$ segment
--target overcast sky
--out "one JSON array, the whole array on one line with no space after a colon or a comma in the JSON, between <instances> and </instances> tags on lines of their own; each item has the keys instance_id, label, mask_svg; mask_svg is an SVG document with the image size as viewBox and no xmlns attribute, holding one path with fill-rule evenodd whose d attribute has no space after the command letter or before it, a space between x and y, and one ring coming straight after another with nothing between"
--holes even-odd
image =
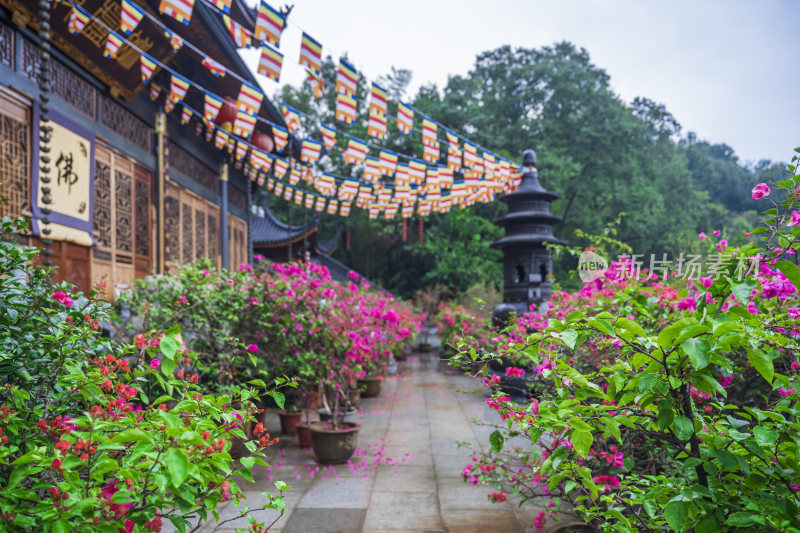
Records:
<instances>
[{"instance_id":1,"label":"overcast sky","mask_svg":"<svg viewBox=\"0 0 800 533\"><path fill-rule=\"evenodd\" d=\"M434 83L441 89L450 75L468 73L478 52L506 45L536 48L565 39L587 49L594 64L609 72L612 88L627 102L640 95L664 104L683 127L683 132L694 131L702 139L730 145L744 162L765 158L788 161L800 138L800 0L730 0L722 1L676 0L661 2L638 0L497 0L490 2L471 0L407 0L401 3L370 0L297 0L280 47L285 56L281 83L298 84L304 75L297 63L301 30L306 31L323 45L323 54L337 56L346 52L356 67L372 81L395 66L413 71L411 95L423 84ZM276 83L259 77L268 94L274 94ZM257 60L257 51L245 51L250 64Z\"/></svg>"}]
</instances>

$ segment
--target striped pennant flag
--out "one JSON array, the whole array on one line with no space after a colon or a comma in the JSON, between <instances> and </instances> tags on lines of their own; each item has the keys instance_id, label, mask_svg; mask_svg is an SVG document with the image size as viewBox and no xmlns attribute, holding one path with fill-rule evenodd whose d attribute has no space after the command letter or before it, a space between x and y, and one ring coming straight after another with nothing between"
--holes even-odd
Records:
<instances>
[{"instance_id":1,"label":"striped pennant flag","mask_svg":"<svg viewBox=\"0 0 800 533\"><path fill-rule=\"evenodd\" d=\"M299 64L307 67L314 72L321 72L322 68L322 46L314 39L304 32L302 35L300 51Z\"/></svg>"},{"instance_id":2,"label":"striped pennant flag","mask_svg":"<svg viewBox=\"0 0 800 533\"><path fill-rule=\"evenodd\" d=\"M337 71L336 86L336 92L342 94L353 96L357 93L358 79L358 74L356 69L342 59L340 59L339 66Z\"/></svg>"},{"instance_id":3,"label":"striped pennant flag","mask_svg":"<svg viewBox=\"0 0 800 533\"><path fill-rule=\"evenodd\" d=\"M321 197L317 197L315 206L314 207L315 211L319 212L323 212L325 208L326 203L325 198Z\"/></svg>"},{"instance_id":4,"label":"striped pennant flag","mask_svg":"<svg viewBox=\"0 0 800 533\"><path fill-rule=\"evenodd\" d=\"M414 111L412 107L398 101L397 118L397 128L402 134L409 135L413 130Z\"/></svg>"},{"instance_id":5,"label":"striped pennant flag","mask_svg":"<svg viewBox=\"0 0 800 533\"><path fill-rule=\"evenodd\" d=\"M398 161L398 154L387 150L380 150L379 157L381 169L381 173L386 176L390 176L395 173Z\"/></svg>"},{"instance_id":6,"label":"striped pennant flag","mask_svg":"<svg viewBox=\"0 0 800 533\"><path fill-rule=\"evenodd\" d=\"M477 149L476 145L470 142L465 140L463 147L463 166L471 169L476 166L477 153Z\"/></svg>"},{"instance_id":7,"label":"striped pennant flag","mask_svg":"<svg viewBox=\"0 0 800 533\"><path fill-rule=\"evenodd\" d=\"M123 43L123 39L117 34L114 31L110 31L107 38L104 49L103 56L107 58L111 58L115 59L117 55L119 49Z\"/></svg>"},{"instance_id":8,"label":"striped pennant flag","mask_svg":"<svg viewBox=\"0 0 800 533\"><path fill-rule=\"evenodd\" d=\"M235 159L240 162L244 160L246 156L249 145L243 141L239 140L236 144Z\"/></svg>"},{"instance_id":9,"label":"striped pennant flag","mask_svg":"<svg viewBox=\"0 0 800 533\"><path fill-rule=\"evenodd\" d=\"M351 124L356 120L357 106L355 98L345 94L337 94L337 98L335 114L335 118L347 124Z\"/></svg>"},{"instance_id":10,"label":"striped pennant flag","mask_svg":"<svg viewBox=\"0 0 800 533\"><path fill-rule=\"evenodd\" d=\"M359 189L358 186L359 182L357 180L349 178L345 178L339 187L337 194L337 199L344 201L352 201L357 194Z\"/></svg>"},{"instance_id":11,"label":"striped pennant flag","mask_svg":"<svg viewBox=\"0 0 800 533\"><path fill-rule=\"evenodd\" d=\"M294 197L294 201L296 205L302 206L303 204L304 197L304 193L301 189L296 189L295 192Z\"/></svg>"},{"instance_id":12,"label":"striped pennant flag","mask_svg":"<svg viewBox=\"0 0 800 533\"><path fill-rule=\"evenodd\" d=\"M309 193L305 193L304 205L306 209L311 209L314 205L315 196Z\"/></svg>"},{"instance_id":13,"label":"striped pennant flag","mask_svg":"<svg viewBox=\"0 0 800 533\"><path fill-rule=\"evenodd\" d=\"M385 114L379 113L374 113L371 109L368 122L368 135L383 140L387 135L387 120Z\"/></svg>"},{"instance_id":14,"label":"striped pennant flag","mask_svg":"<svg viewBox=\"0 0 800 533\"><path fill-rule=\"evenodd\" d=\"M231 36L237 48L248 48L252 46L252 35L249 30L227 15L223 15L223 21Z\"/></svg>"},{"instance_id":15,"label":"striped pennant flag","mask_svg":"<svg viewBox=\"0 0 800 533\"><path fill-rule=\"evenodd\" d=\"M215 147L220 150L224 149L228 143L229 137L228 133L221 129L222 128L217 128L215 137L214 141L215 143Z\"/></svg>"},{"instance_id":16,"label":"striped pennant flag","mask_svg":"<svg viewBox=\"0 0 800 533\"><path fill-rule=\"evenodd\" d=\"M325 86L324 79L317 73L310 69L306 69L307 75L307 79L311 88L312 92L317 99L322 98L325 93Z\"/></svg>"},{"instance_id":17,"label":"striped pennant flag","mask_svg":"<svg viewBox=\"0 0 800 533\"><path fill-rule=\"evenodd\" d=\"M207 124L213 124L217 117L223 103L221 98L209 93L205 93L204 114L204 119Z\"/></svg>"},{"instance_id":18,"label":"striped pennant flag","mask_svg":"<svg viewBox=\"0 0 800 533\"><path fill-rule=\"evenodd\" d=\"M230 14L231 5L233 0L212 0L211 2L215 7L221 11L226 14Z\"/></svg>"},{"instance_id":19,"label":"striped pennant flag","mask_svg":"<svg viewBox=\"0 0 800 533\"><path fill-rule=\"evenodd\" d=\"M419 184L423 183L426 175L426 171L427 167L424 161L421 161L416 159L410 158L409 160L408 167L409 177L412 184Z\"/></svg>"},{"instance_id":20,"label":"striped pennant flag","mask_svg":"<svg viewBox=\"0 0 800 533\"><path fill-rule=\"evenodd\" d=\"M212 58L207 56L203 59L202 64L216 77L223 77L226 75L226 71L225 67Z\"/></svg>"},{"instance_id":21,"label":"striped pennant flag","mask_svg":"<svg viewBox=\"0 0 800 533\"><path fill-rule=\"evenodd\" d=\"M450 144L448 148L448 159L447 161L449 169L454 172L461 170L462 151L458 146Z\"/></svg>"},{"instance_id":22,"label":"striped pennant flag","mask_svg":"<svg viewBox=\"0 0 800 533\"><path fill-rule=\"evenodd\" d=\"M192 111L185 105L184 104L182 108L181 119L181 125L185 125L189 123L193 115Z\"/></svg>"},{"instance_id":23,"label":"striped pennant flag","mask_svg":"<svg viewBox=\"0 0 800 533\"><path fill-rule=\"evenodd\" d=\"M243 81L237 101L237 109L253 115L258 115L264 95L256 88Z\"/></svg>"},{"instance_id":24,"label":"striped pennant flag","mask_svg":"<svg viewBox=\"0 0 800 533\"><path fill-rule=\"evenodd\" d=\"M246 139L250 139L256 123L256 116L239 110L233 125L233 134Z\"/></svg>"},{"instance_id":25,"label":"striped pennant flag","mask_svg":"<svg viewBox=\"0 0 800 533\"><path fill-rule=\"evenodd\" d=\"M283 55L276 50L265 44L262 46L262 50L257 71L258 73L267 77L278 83L279 81L282 68Z\"/></svg>"},{"instance_id":26,"label":"striped pennant flag","mask_svg":"<svg viewBox=\"0 0 800 533\"><path fill-rule=\"evenodd\" d=\"M190 81L175 73L172 73L171 78L169 100L173 101L176 104L181 103L190 85Z\"/></svg>"},{"instance_id":27,"label":"striped pennant flag","mask_svg":"<svg viewBox=\"0 0 800 533\"><path fill-rule=\"evenodd\" d=\"M153 59L145 54L140 54L140 64L142 83L149 83L150 79L151 79L157 64Z\"/></svg>"},{"instance_id":28,"label":"striped pennant flag","mask_svg":"<svg viewBox=\"0 0 800 533\"><path fill-rule=\"evenodd\" d=\"M396 186L402 186L409 185L410 181L409 168L407 163L398 163L396 168L394 181Z\"/></svg>"},{"instance_id":29,"label":"striped pennant flag","mask_svg":"<svg viewBox=\"0 0 800 533\"><path fill-rule=\"evenodd\" d=\"M289 168L289 163L284 160L279 158L275 158L273 169L273 176L278 179L282 179L285 175Z\"/></svg>"},{"instance_id":30,"label":"striped pennant flag","mask_svg":"<svg viewBox=\"0 0 800 533\"><path fill-rule=\"evenodd\" d=\"M272 162L272 157L266 152L253 146L251 150L249 161L251 165L259 171L268 172L271 170Z\"/></svg>"},{"instance_id":31,"label":"striped pennant flag","mask_svg":"<svg viewBox=\"0 0 800 533\"><path fill-rule=\"evenodd\" d=\"M170 16L187 26L189 25L194 7L195 0L161 0L159 7L159 12Z\"/></svg>"},{"instance_id":32,"label":"striped pennant flag","mask_svg":"<svg viewBox=\"0 0 800 533\"><path fill-rule=\"evenodd\" d=\"M149 95L151 100L155 101L159 96L161 91L159 87L155 85L151 85Z\"/></svg>"},{"instance_id":33,"label":"striped pennant flag","mask_svg":"<svg viewBox=\"0 0 800 533\"><path fill-rule=\"evenodd\" d=\"M407 219L413 216L414 209L414 205L412 204L405 204L402 209L401 214L402 219Z\"/></svg>"},{"instance_id":34,"label":"striped pennant flag","mask_svg":"<svg viewBox=\"0 0 800 533\"><path fill-rule=\"evenodd\" d=\"M174 51L177 52L183 46L184 42L182 38L170 30L165 28L164 29L164 33L166 37L170 39L170 44Z\"/></svg>"},{"instance_id":35,"label":"striped pennant flag","mask_svg":"<svg viewBox=\"0 0 800 533\"><path fill-rule=\"evenodd\" d=\"M455 134L449 130L443 127L449 146L453 146L457 148L459 147L459 137Z\"/></svg>"},{"instance_id":36,"label":"striped pennant flag","mask_svg":"<svg viewBox=\"0 0 800 533\"><path fill-rule=\"evenodd\" d=\"M361 164L365 159L368 145L364 141L350 136L347 149L343 155L345 162L349 164Z\"/></svg>"},{"instance_id":37,"label":"striped pennant flag","mask_svg":"<svg viewBox=\"0 0 800 533\"><path fill-rule=\"evenodd\" d=\"M273 139L275 143L276 150L281 154L288 143L289 131L277 125L272 125Z\"/></svg>"},{"instance_id":38,"label":"striped pennant flag","mask_svg":"<svg viewBox=\"0 0 800 533\"><path fill-rule=\"evenodd\" d=\"M254 34L255 38L260 41L268 42L274 46L279 47L281 35L285 27L285 19L284 15L274 9L262 0L258 12Z\"/></svg>"},{"instance_id":39,"label":"striped pennant flag","mask_svg":"<svg viewBox=\"0 0 800 533\"><path fill-rule=\"evenodd\" d=\"M336 190L335 177L331 174L326 173L322 173L315 181L315 186L320 193L329 196L335 194Z\"/></svg>"},{"instance_id":40,"label":"striped pennant flag","mask_svg":"<svg viewBox=\"0 0 800 533\"><path fill-rule=\"evenodd\" d=\"M423 158L426 162L433 163L437 163L439 159L439 142L434 144L428 144L424 145L423 150Z\"/></svg>"},{"instance_id":41,"label":"striped pennant flag","mask_svg":"<svg viewBox=\"0 0 800 533\"><path fill-rule=\"evenodd\" d=\"M274 190L276 183L274 179L272 178L268 178L267 181L267 190L270 191Z\"/></svg>"},{"instance_id":42,"label":"striped pennant flag","mask_svg":"<svg viewBox=\"0 0 800 533\"><path fill-rule=\"evenodd\" d=\"M449 189L453 186L453 172L448 167L443 165L439 165L438 168L439 182L441 187Z\"/></svg>"},{"instance_id":43,"label":"striped pennant flag","mask_svg":"<svg viewBox=\"0 0 800 533\"><path fill-rule=\"evenodd\" d=\"M427 117L423 117L422 126L422 141L424 145L437 145L437 151L438 153L437 127L436 123Z\"/></svg>"},{"instance_id":44,"label":"striped pennant flag","mask_svg":"<svg viewBox=\"0 0 800 533\"><path fill-rule=\"evenodd\" d=\"M369 181L376 182L380 180L381 176L380 160L376 157L372 156L367 156L365 160L365 166L363 175L363 179Z\"/></svg>"},{"instance_id":45,"label":"striped pennant flag","mask_svg":"<svg viewBox=\"0 0 800 533\"><path fill-rule=\"evenodd\" d=\"M129 36L135 29L143 17L145 13L143 9L129 0L122 0L121 4L120 21L120 30L125 36Z\"/></svg>"},{"instance_id":46,"label":"striped pennant flag","mask_svg":"<svg viewBox=\"0 0 800 533\"><path fill-rule=\"evenodd\" d=\"M340 206L339 212L340 216L344 216L345 217L349 216L351 209L351 203L349 202L343 202Z\"/></svg>"},{"instance_id":47,"label":"striped pennant flag","mask_svg":"<svg viewBox=\"0 0 800 533\"><path fill-rule=\"evenodd\" d=\"M293 195L294 189L289 187L290 186L286 186L284 190L283 199L286 201L291 201Z\"/></svg>"},{"instance_id":48,"label":"striped pennant flag","mask_svg":"<svg viewBox=\"0 0 800 533\"><path fill-rule=\"evenodd\" d=\"M372 84L370 104L370 114L377 113L375 114L385 115L388 111L387 105L388 97L386 90L381 87L377 84L373 82Z\"/></svg>"},{"instance_id":49,"label":"striped pennant flag","mask_svg":"<svg viewBox=\"0 0 800 533\"><path fill-rule=\"evenodd\" d=\"M293 133L300 127L299 112L293 108L285 104L282 107L282 112L285 122L290 133Z\"/></svg>"},{"instance_id":50,"label":"striped pennant flag","mask_svg":"<svg viewBox=\"0 0 800 533\"><path fill-rule=\"evenodd\" d=\"M282 193L284 188L284 184L280 183L277 183L273 193L276 197L280 197Z\"/></svg>"},{"instance_id":51,"label":"striped pennant flag","mask_svg":"<svg viewBox=\"0 0 800 533\"><path fill-rule=\"evenodd\" d=\"M496 160L494 154L493 154L484 150L483 154L484 166L484 174L486 179L490 180L494 178L495 166Z\"/></svg>"},{"instance_id":52,"label":"striped pennant flag","mask_svg":"<svg viewBox=\"0 0 800 533\"><path fill-rule=\"evenodd\" d=\"M289 177L289 184L293 186L298 184L300 182L302 175L301 171L295 165L291 170Z\"/></svg>"},{"instance_id":53,"label":"striped pennant flag","mask_svg":"<svg viewBox=\"0 0 800 533\"><path fill-rule=\"evenodd\" d=\"M319 127L323 140L326 150L330 151L334 146L336 142L336 131L335 129L321 123L320 122Z\"/></svg>"},{"instance_id":54,"label":"striped pennant flag","mask_svg":"<svg viewBox=\"0 0 800 533\"><path fill-rule=\"evenodd\" d=\"M78 35L85 27L92 16L82 8L72 3L72 9L69 16L68 27L69 34Z\"/></svg>"},{"instance_id":55,"label":"striped pennant flag","mask_svg":"<svg viewBox=\"0 0 800 533\"><path fill-rule=\"evenodd\" d=\"M301 161L308 164L313 164L319 159L322 148L322 143L309 139L305 139L302 144L301 153Z\"/></svg>"},{"instance_id":56,"label":"striped pennant flag","mask_svg":"<svg viewBox=\"0 0 800 533\"><path fill-rule=\"evenodd\" d=\"M338 201L334 199L332 199L328 201L327 209L327 213L332 215L336 215L339 206L338 205Z\"/></svg>"},{"instance_id":57,"label":"striped pennant flag","mask_svg":"<svg viewBox=\"0 0 800 533\"><path fill-rule=\"evenodd\" d=\"M195 129L195 134L196 136L200 136L201 135L203 130L203 126L202 122L198 121L196 124Z\"/></svg>"}]
</instances>

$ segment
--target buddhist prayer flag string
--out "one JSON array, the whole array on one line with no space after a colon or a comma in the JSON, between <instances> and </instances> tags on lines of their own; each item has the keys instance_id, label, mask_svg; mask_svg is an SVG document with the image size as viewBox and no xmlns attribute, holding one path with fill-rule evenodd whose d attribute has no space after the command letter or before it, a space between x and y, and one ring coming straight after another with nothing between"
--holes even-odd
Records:
<instances>
[{"instance_id":1,"label":"buddhist prayer flag string","mask_svg":"<svg viewBox=\"0 0 800 533\"><path fill-rule=\"evenodd\" d=\"M258 73L267 77L278 83L279 81L282 67L283 55L276 50L265 44L266 45L262 45L262 50L257 71Z\"/></svg>"},{"instance_id":2,"label":"buddhist prayer flag string","mask_svg":"<svg viewBox=\"0 0 800 533\"><path fill-rule=\"evenodd\" d=\"M262 0L259 8L254 33L255 38L260 41L265 41L277 47L280 47L280 38L285 26L285 17Z\"/></svg>"},{"instance_id":3,"label":"buddhist prayer flag string","mask_svg":"<svg viewBox=\"0 0 800 533\"><path fill-rule=\"evenodd\" d=\"M155 61L151 58L145 54L141 54L140 58L141 78L143 83L148 83L152 76L157 65Z\"/></svg>"},{"instance_id":4,"label":"buddhist prayer flag string","mask_svg":"<svg viewBox=\"0 0 800 533\"><path fill-rule=\"evenodd\" d=\"M336 92L350 96L354 96L357 92L358 80L358 74L355 68L350 65L341 58L337 72L336 85Z\"/></svg>"},{"instance_id":5,"label":"buddhist prayer flag string","mask_svg":"<svg viewBox=\"0 0 800 533\"><path fill-rule=\"evenodd\" d=\"M310 69L306 69L308 82L316 99L324 97L325 88L324 79L316 72Z\"/></svg>"},{"instance_id":6,"label":"buddhist prayer flag string","mask_svg":"<svg viewBox=\"0 0 800 533\"><path fill-rule=\"evenodd\" d=\"M144 10L129 0L122 0L121 4L120 21L120 32L124 35L129 37L144 16Z\"/></svg>"},{"instance_id":7,"label":"buddhist prayer flag string","mask_svg":"<svg viewBox=\"0 0 800 533\"><path fill-rule=\"evenodd\" d=\"M400 132L408 136L413 130L414 111L411 107L401 102L398 102L397 117L397 127Z\"/></svg>"},{"instance_id":8,"label":"buddhist prayer flag string","mask_svg":"<svg viewBox=\"0 0 800 533\"><path fill-rule=\"evenodd\" d=\"M253 37L250 31L245 28L236 21L227 15L223 15L223 21L231 36L235 44L239 48L249 48L252 44L252 39Z\"/></svg>"},{"instance_id":9,"label":"buddhist prayer flag string","mask_svg":"<svg viewBox=\"0 0 800 533\"><path fill-rule=\"evenodd\" d=\"M182 102L185 95L191 83L185 78L177 74L173 73L171 77L169 100L176 104Z\"/></svg>"},{"instance_id":10,"label":"buddhist prayer flag string","mask_svg":"<svg viewBox=\"0 0 800 533\"><path fill-rule=\"evenodd\" d=\"M159 12L170 16L187 26L189 25L194 7L195 0L161 0L159 7Z\"/></svg>"},{"instance_id":11,"label":"buddhist prayer flag string","mask_svg":"<svg viewBox=\"0 0 800 533\"><path fill-rule=\"evenodd\" d=\"M299 116L297 110L289 106L284 104L282 107L282 112L285 122L290 133L294 133L300 125Z\"/></svg>"},{"instance_id":12,"label":"buddhist prayer flag string","mask_svg":"<svg viewBox=\"0 0 800 533\"><path fill-rule=\"evenodd\" d=\"M205 97L203 118L209 125L214 123L223 103L222 99L216 96L206 93Z\"/></svg>"},{"instance_id":13,"label":"buddhist prayer flag string","mask_svg":"<svg viewBox=\"0 0 800 533\"><path fill-rule=\"evenodd\" d=\"M119 35L112 31L110 31L107 37L104 49L103 56L107 58L116 58L118 50L122 46L123 42L122 38Z\"/></svg>"},{"instance_id":14,"label":"buddhist prayer flag string","mask_svg":"<svg viewBox=\"0 0 800 533\"><path fill-rule=\"evenodd\" d=\"M230 14L231 5L233 0L212 0L211 2L214 6L225 14Z\"/></svg>"},{"instance_id":15,"label":"buddhist prayer flag string","mask_svg":"<svg viewBox=\"0 0 800 533\"><path fill-rule=\"evenodd\" d=\"M302 35L299 61L299 65L303 65L315 72L321 72L322 68L322 46L307 34L303 33Z\"/></svg>"},{"instance_id":16,"label":"buddhist prayer flag string","mask_svg":"<svg viewBox=\"0 0 800 533\"><path fill-rule=\"evenodd\" d=\"M84 28L90 19L90 14L77 5L73 4L69 17L68 24L68 32L73 35L78 35Z\"/></svg>"},{"instance_id":17,"label":"buddhist prayer flag string","mask_svg":"<svg viewBox=\"0 0 800 533\"><path fill-rule=\"evenodd\" d=\"M237 109L248 113L252 115L257 115L261 105L264 96L258 89L247 83L243 83L241 87L237 102Z\"/></svg>"},{"instance_id":18,"label":"buddhist prayer flag string","mask_svg":"<svg viewBox=\"0 0 800 533\"><path fill-rule=\"evenodd\" d=\"M351 124L355 121L357 112L357 104L355 98L352 97L346 94L337 94L335 118L347 124Z\"/></svg>"},{"instance_id":19,"label":"buddhist prayer flag string","mask_svg":"<svg viewBox=\"0 0 800 533\"><path fill-rule=\"evenodd\" d=\"M330 151L334 146L336 142L336 130L329 126L323 124L319 124L319 129L323 138L324 145L326 150Z\"/></svg>"},{"instance_id":20,"label":"buddhist prayer flag string","mask_svg":"<svg viewBox=\"0 0 800 533\"><path fill-rule=\"evenodd\" d=\"M203 60L202 63L215 77L224 77L226 73L226 69L219 63L207 55Z\"/></svg>"}]
</instances>

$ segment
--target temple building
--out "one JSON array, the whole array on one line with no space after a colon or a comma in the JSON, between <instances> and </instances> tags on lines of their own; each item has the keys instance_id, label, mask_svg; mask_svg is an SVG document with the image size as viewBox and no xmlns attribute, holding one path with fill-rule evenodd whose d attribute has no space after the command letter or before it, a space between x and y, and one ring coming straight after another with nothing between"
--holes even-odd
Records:
<instances>
[{"instance_id":1,"label":"temple building","mask_svg":"<svg viewBox=\"0 0 800 533\"><path fill-rule=\"evenodd\" d=\"M148 274L164 272L201 257L208 257L219 267L234 267L250 257L253 229L261 236L265 220L252 215L252 183L226 148L219 149L197 116L184 123L181 104L164 112L171 74L156 64L149 85L143 82L140 58L142 52L194 83L224 98L216 125L230 130L243 80L257 88L258 82L239 56L237 47L220 14L203 2L197 1L188 26L158 12L158 0L136 0L135 4L147 13L116 51L114 57L104 57L111 28L117 31L121 22L121 0L76 0L51 3L50 116L53 129L50 143L52 188L50 239L56 280L69 280L84 290L103 277L108 286L121 288ZM39 180L39 68L41 53L35 1L0 0L0 199L0 216L27 217L30 221L28 231L15 237L20 243L41 246L41 194ZM265 97L258 111L259 120L250 142L268 152L275 150L270 123L285 126L282 116ZM78 34L68 31L74 4L92 15ZM253 26L252 14L240 0L232 0L230 18ZM204 94L193 85L182 102L203 114ZM200 49L227 71L218 78L198 56ZM175 35L184 37L183 46L176 46Z\"/></svg>"}]
</instances>

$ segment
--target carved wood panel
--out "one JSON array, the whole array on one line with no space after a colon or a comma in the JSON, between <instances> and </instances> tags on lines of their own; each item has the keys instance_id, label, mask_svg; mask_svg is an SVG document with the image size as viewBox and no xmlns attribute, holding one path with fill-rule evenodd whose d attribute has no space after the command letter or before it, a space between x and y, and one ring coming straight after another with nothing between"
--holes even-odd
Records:
<instances>
[{"instance_id":1,"label":"carved wood panel","mask_svg":"<svg viewBox=\"0 0 800 533\"><path fill-rule=\"evenodd\" d=\"M195 228L196 232L195 239L195 258L206 257L206 219L204 210L200 208L195 208Z\"/></svg>"},{"instance_id":2,"label":"carved wood panel","mask_svg":"<svg viewBox=\"0 0 800 533\"><path fill-rule=\"evenodd\" d=\"M4 24L0 24L0 63L4 64L10 68L14 69L15 45L15 39L14 30L10 27Z\"/></svg>"},{"instance_id":3,"label":"carved wood panel","mask_svg":"<svg viewBox=\"0 0 800 533\"><path fill-rule=\"evenodd\" d=\"M132 178L130 174L117 169L115 172L114 188L115 196L115 207L116 251L128 254L132 253L133 249L133 235L132 231L133 227L132 192Z\"/></svg>"},{"instance_id":4,"label":"carved wood panel","mask_svg":"<svg viewBox=\"0 0 800 533\"><path fill-rule=\"evenodd\" d=\"M10 95L0 92L0 198L4 198L9 201L0 203L0 218L7 216L15 218L25 215L30 215L30 161L31 157L30 148L30 107L17 100Z\"/></svg>"}]
</instances>

